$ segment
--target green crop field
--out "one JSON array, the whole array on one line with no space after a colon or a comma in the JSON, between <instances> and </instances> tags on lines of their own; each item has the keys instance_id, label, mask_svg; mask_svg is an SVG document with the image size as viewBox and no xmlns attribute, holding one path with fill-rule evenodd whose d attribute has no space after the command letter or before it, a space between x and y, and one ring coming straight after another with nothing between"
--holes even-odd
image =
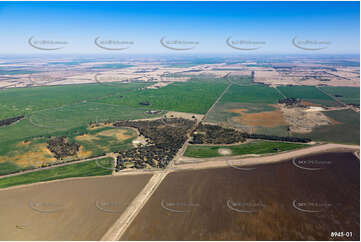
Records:
<instances>
[{"instance_id":1,"label":"green crop field","mask_svg":"<svg viewBox=\"0 0 361 242\"><path fill-rule=\"evenodd\" d=\"M89 161L57 167L52 168L44 170L36 171L28 173L22 174L17 175L0 179L0 188L4 188L12 186L27 184L46 181L75 177L99 176L108 175L112 174L113 162L113 158L104 158L102 159Z\"/></svg>"},{"instance_id":2,"label":"green crop field","mask_svg":"<svg viewBox=\"0 0 361 242\"><path fill-rule=\"evenodd\" d=\"M62 107L34 112L25 119L11 125L0 127L0 156L5 154L12 150L17 150L17 143L25 140L39 137L62 136L72 137L77 133L82 133L87 127L89 122L99 122L121 120L132 119L149 118L161 116L164 112L157 114L146 114L145 111L149 109L141 108L135 108L127 106L116 106L99 103L83 103Z\"/></svg>"},{"instance_id":3,"label":"green crop field","mask_svg":"<svg viewBox=\"0 0 361 242\"><path fill-rule=\"evenodd\" d=\"M296 149L303 148L310 145L305 144L301 144L281 142L261 141L256 141L248 143L238 145L224 146L214 146L194 145L188 146L184 156L198 158L203 158L216 157L225 156L218 153L218 149L223 148L232 150L232 156L236 155L257 154L261 154L274 153Z\"/></svg>"},{"instance_id":4,"label":"green crop field","mask_svg":"<svg viewBox=\"0 0 361 242\"><path fill-rule=\"evenodd\" d=\"M149 89L139 90L125 94L122 98L114 97L110 97L100 100L100 102L116 105L127 105L133 107L144 107L141 103L150 102L148 108L155 109L174 111L203 114L206 113L211 106L215 101L219 95L223 92L227 85L227 81L223 79L207 79L203 78L199 79L195 78L187 82L181 83L173 83L165 87L158 89Z\"/></svg>"},{"instance_id":5,"label":"green crop field","mask_svg":"<svg viewBox=\"0 0 361 242\"><path fill-rule=\"evenodd\" d=\"M319 87L321 88L321 89L330 95L347 104L360 104L360 88L358 87L336 87L328 86Z\"/></svg>"},{"instance_id":6,"label":"green crop field","mask_svg":"<svg viewBox=\"0 0 361 242\"><path fill-rule=\"evenodd\" d=\"M321 126L317 127L309 134L300 134L295 136L309 137L314 140L319 141L324 141L336 143L354 144L359 145L360 143L360 114L351 110L339 110L335 111L322 112L327 116L336 121L340 124L336 124L327 126Z\"/></svg>"},{"instance_id":7,"label":"green crop field","mask_svg":"<svg viewBox=\"0 0 361 242\"><path fill-rule=\"evenodd\" d=\"M4 175L16 172L16 171L20 171L21 169L21 167L20 167L14 163L9 161L7 162L1 162L0 165L0 175Z\"/></svg>"},{"instance_id":8,"label":"green crop field","mask_svg":"<svg viewBox=\"0 0 361 242\"><path fill-rule=\"evenodd\" d=\"M243 103L263 103L268 104L277 103L282 96L273 88L263 85L250 85L246 86L232 85L227 92L220 101L222 103L234 102Z\"/></svg>"},{"instance_id":9,"label":"green crop field","mask_svg":"<svg viewBox=\"0 0 361 242\"><path fill-rule=\"evenodd\" d=\"M319 90L316 87L312 86L278 86L280 87L276 87L288 98L299 98L303 100L318 104L329 106L339 106L339 104L330 97Z\"/></svg>"},{"instance_id":10,"label":"green crop field","mask_svg":"<svg viewBox=\"0 0 361 242\"><path fill-rule=\"evenodd\" d=\"M120 96L130 92L134 92L139 88L146 86L146 84L142 83L121 84L110 86L102 85L96 83L92 84L71 85L57 86L38 87L24 88L15 88L0 90L0 120L20 115L28 114L36 111L60 107L66 105L75 104L87 101L96 101L107 96L112 95Z\"/></svg>"},{"instance_id":11,"label":"green crop field","mask_svg":"<svg viewBox=\"0 0 361 242\"><path fill-rule=\"evenodd\" d=\"M132 129L127 132L132 134L124 140L117 140L118 134L110 135L102 135L101 132L112 132L110 127L94 130L89 130L88 123L95 123L113 122L119 120L129 120L159 117L165 114L167 110L200 113L205 113L227 86L227 81L223 79L213 79L199 78L186 83L175 83L160 89L143 89L153 83L132 83L128 84L114 83L107 85L102 83L90 84L40 87L8 89L0 91L0 120L20 115L25 115L24 119L10 125L0 127L0 162L1 174L6 174L16 171L31 168L35 159L37 165L53 163L55 158L46 152L48 138L63 136L67 137L70 142L75 142L81 145L81 154L65 158L65 161L97 156L109 152L114 152L129 149L134 138ZM162 110L156 114L146 114L147 110ZM139 103L149 101L152 105L144 106ZM84 134L92 137L76 137Z\"/></svg>"},{"instance_id":12,"label":"green crop field","mask_svg":"<svg viewBox=\"0 0 361 242\"><path fill-rule=\"evenodd\" d=\"M33 112L29 117L29 121L35 126L40 127L57 129L72 128L84 125L91 121L103 122L107 121L126 120L157 117L165 113L164 111L158 114L146 114L146 111L150 109L145 107L132 107L124 104L118 105L114 105L105 103L89 102L83 103L54 108Z\"/></svg>"}]
</instances>

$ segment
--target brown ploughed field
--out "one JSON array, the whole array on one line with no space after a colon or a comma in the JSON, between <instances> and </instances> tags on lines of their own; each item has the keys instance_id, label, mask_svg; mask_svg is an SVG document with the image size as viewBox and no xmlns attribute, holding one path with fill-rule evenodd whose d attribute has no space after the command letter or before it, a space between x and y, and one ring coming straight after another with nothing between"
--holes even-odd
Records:
<instances>
[{"instance_id":1,"label":"brown ploughed field","mask_svg":"<svg viewBox=\"0 0 361 242\"><path fill-rule=\"evenodd\" d=\"M173 172L168 175L150 199L122 237L121 240L359 240L360 203L359 196L360 162L351 152L331 152L306 156L293 161L289 160L277 163L253 166L256 169L241 170L233 167ZM331 238L331 232L352 232L352 236Z\"/></svg>"},{"instance_id":2,"label":"brown ploughed field","mask_svg":"<svg viewBox=\"0 0 361 242\"><path fill-rule=\"evenodd\" d=\"M99 240L113 224L120 215L150 179L151 175L128 175L130 176L104 177L74 179L38 184L5 190L0 190L0 240Z\"/></svg>"}]
</instances>

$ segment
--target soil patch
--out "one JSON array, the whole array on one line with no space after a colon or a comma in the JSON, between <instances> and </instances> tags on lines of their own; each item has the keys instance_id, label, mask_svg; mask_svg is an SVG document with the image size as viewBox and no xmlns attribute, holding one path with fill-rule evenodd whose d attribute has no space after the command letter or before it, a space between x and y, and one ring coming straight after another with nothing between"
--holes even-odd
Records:
<instances>
[{"instance_id":1,"label":"soil patch","mask_svg":"<svg viewBox=\"0 0 361 242\"><path fill-rule=\"evenodd\" d=\"M98 136L102 136L115 137L118 141L122 141L132 137L131 135L125 134L129 131L128 130L120 129L111 129L107 130L97 133Z\"/></svg>"},{"instance_id":2,"label":"soil patch","mask_svg":"<svg viewBox=\"0 0 361 242\"><path fill-rule=\"evenodd\" d=\"M256 113L248 113L240 112L242 116L232 117L231 119L236 122L238 122L245 125L251 126L270 127L268 128L275 127L284 125L288 125L283 117L283 113L279 110L278 110L273 111Z\"/></svg>"},{"instance_id":3,"label":"soil patch","mask_svg":"<svg viewBox=\"0 0 361 242\"><path fill-rule=\"evenodd\" d=\"M31 166L38 167L42 167L40 166L53 163L57 160L47 147L47 143L42 143L40 144L32 145L31 149L28 151L14 154L10 154L5 156L0 156L0 162L7 162L9 161L14 163L23 168ZM18 148L20 146L27 147L31 144L21 142L17 144Z\"/></svg>"},{"instance_id":4,"label":"soil patch","mask_svg":"<svg viewBox=\"0 0 361 242\"><path fill-rule=\"evenodd\" d=\"M244 109L240 108L242 109L235 109L227 110L228 112L241 114L242 113L248 111L248 109Z\"/></svg>"},{"instance_id":5,"label":"soil patch","mask_svg":"<svg viewBox=\"0 0 361 242\"><path fill-rule=\"evenodd\" d=\"M283 115L289 126L291 132L302 133L310 133L316 127L326 125L336 124L336 121L332 120L322 113L323 112L317 111L306 111L309 109L301 108L288 108L284 107L282 108L281 108Z\"/></svg>"},{"instance_id":6,"label":"soil patch","mask_svg":"<svg viewBox=\"0 0 361 242\"><path fill-rule=\"evenodd\" d=\"M224 155L231 155L232 154L232 150L227 148L219 148L218 151L219 154Z\"/></svg>"}]
</instances>

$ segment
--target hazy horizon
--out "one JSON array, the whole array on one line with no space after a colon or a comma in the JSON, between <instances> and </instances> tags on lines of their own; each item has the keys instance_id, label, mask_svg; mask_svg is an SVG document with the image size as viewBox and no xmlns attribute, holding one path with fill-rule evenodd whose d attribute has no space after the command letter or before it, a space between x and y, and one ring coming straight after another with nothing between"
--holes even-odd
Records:
<instances>
[{"instance_id":1,"label":"hazy horizon","mask_svg":"<svg viewBox=\"0 0 361 242\"><path fill-rule=\"evenodd\" d=\"M238 55L261 54L359 54L360 17L359 2L194 2L51 2L1 2L0 7L0 24L1 28L0 54L89 54L118 54L122 55L143 54L215 54L219 55L232 54ZM167 47L167 42L179 42Z\"/></svg>"}]
</instances>

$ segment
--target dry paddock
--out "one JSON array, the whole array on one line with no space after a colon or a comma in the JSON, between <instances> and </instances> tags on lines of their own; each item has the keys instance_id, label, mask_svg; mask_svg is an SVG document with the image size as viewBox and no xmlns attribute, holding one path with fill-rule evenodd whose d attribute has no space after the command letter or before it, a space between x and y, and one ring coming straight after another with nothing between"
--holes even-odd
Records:
<instances>
[{"instance_id":1,"label":"dry paddock","mask_svg":"<svg viewBox=\"0 0 361 242\"><path fill-rule=\"evenodd\" d=\"M108 229L116 220L128 205L141 190L150 179L151 175L131 175L127 176L86 178L65 180L27 186L5 190L0 190L0 240L99 240Z\"/></svg>"}]
</instances>

